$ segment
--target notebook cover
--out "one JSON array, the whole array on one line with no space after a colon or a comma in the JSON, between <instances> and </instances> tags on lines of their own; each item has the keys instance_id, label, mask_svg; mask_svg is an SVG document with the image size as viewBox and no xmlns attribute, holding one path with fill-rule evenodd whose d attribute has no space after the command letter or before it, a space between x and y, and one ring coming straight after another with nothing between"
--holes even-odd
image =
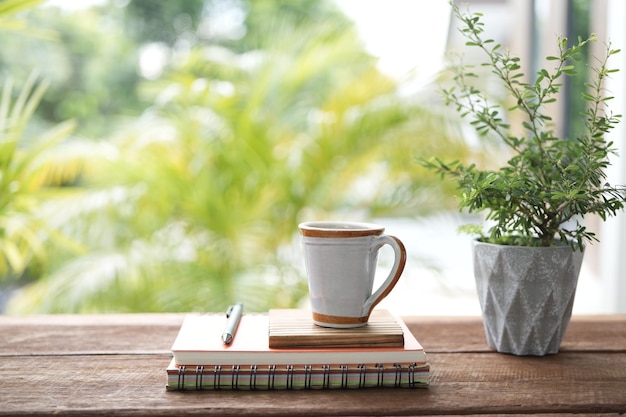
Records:
<instances>
[{"instance_id":1,"label":"notebook cover","mask_svg":"<svg viewBox=\"0 0 626 417\"><path fill-rule=\"evenodd\" d=\"M188 314L185 319L171 348L176 365L268 365L327 364L426 363L426 355L423 348L399 317L395 317L404 332L404 347L347 347L285 348L277 349L269 347L269 314L244 314L233 341L230 345L225 345L220 341L226 322L226 316L222 314Z\"/></svg>"}]
</instances>

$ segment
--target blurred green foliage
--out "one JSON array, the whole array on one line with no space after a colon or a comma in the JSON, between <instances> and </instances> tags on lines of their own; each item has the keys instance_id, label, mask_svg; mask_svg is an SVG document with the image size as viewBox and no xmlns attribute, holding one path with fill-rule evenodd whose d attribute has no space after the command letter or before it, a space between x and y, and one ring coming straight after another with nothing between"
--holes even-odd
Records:
<instances>
[{"instance_id":1,"label":"blurred green foliage","mask_svg":"<svg viewBox=\"0 0 626 417\"><path fill-rule=\"evenodd\" d=\"M22 269L37 272L12 277L24 286L9 300L8 311L16 313L53 312L219 311L239 299L250 312L297 305L308 294L299 256L297 222L322 218L368 219L384 216L416 216L455 205L451 191L415 163L415 155L435 154L458 158L469 152L430 92L408 99L398 95L398 84L378 71L375 58L365 52L353 25L331 2L251 1L205 1L158 2L133 0L120 7L114 1L104 6L71 12L45 8L34 9L28 16L38 26L57 33L57 41L22 36L20 45L0 52L4 70L20 72L25 66L40 67L52 84L30 124L46 132L50 124L69 118L77 120L76 133L59 145L65 156L63 181L53 183L48 176L42 183L49 193L29 210L59 237L44 236L40 245L45 255ZM168 57L155 79L142 78L138 66L142 47L157 43ZM29 45L28 60L11 55ZM214 26L225 15L230 16L229 26Z\"/></svg>"},{"instance_id":2,"label":"blurred green foliage","mask_svg":"<svg viewBox=\"0 0 626 417\"><path fill-rule=\"evenodd\" d=\"M75 177L79 168L70 155L62 155L60 143L72 133L74 125L71 121L58 124L40 132L29 132L29 127L38 106L49 84L38 79L36 72L31 71L20 85L12 76L5 77L0 90L0 285L20 279L26 280L39 273L40 261L46 258L46 243L53 239L59 245L64 244L65 239L39 216L38 208L50 195L50 190L60 185L68 178ZM7 32L17 32L26 30L37 36L45 33L31 26L20 16L21 12L42 2L38 1L11 0L0 3L0 30Z\"/></svg>"}]
</instances>

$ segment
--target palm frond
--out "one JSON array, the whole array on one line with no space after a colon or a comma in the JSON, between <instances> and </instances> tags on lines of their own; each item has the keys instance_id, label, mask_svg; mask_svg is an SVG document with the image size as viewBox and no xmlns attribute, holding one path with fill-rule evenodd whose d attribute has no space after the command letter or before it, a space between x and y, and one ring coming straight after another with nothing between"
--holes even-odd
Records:
<instances>
[{"instance_id":1,"label":"palm frond","mask_svg":"<svg viewBox=\"0 0 626 417\"><path fill-rule=\"evenodd\" d=\"M47 237L46 233L41 233L46 229L45 221L36 215L41 190L48 182L45 174L46 154L68 136L74 127L71 122L63 123L47 132L37 140L29 141L25 136L26 127L43 95L47 86L45 82L38 83L36 74L32 73L14 101L13 99L13 84L10 79L5 82L0 100L0 232L0 268L2 280L19 278L34 259L44 259L43 245Z\"/></svg>"},{"instance_id":2,"label":"palm frond","mask_svg":"<svg viewBox=\"0 0 626 417\"><path fill-rule=\"evenodd\" d=\"M14 32L27 35L31 37L38 37L44 39L55 39L56 35L51 31L36 27L29 26L26 20L14 16L20 13L36 7L44 3L46 0L4 0L0 2L0 31L5 32Z\"/></svg>"},{"instance_id":3,"label":"palm frond","mask_svg":"<svg viewBox=\"0 0 626 417\"><path fill-rule=\"evenodd\" d=\"M19 13L37 6L41 4L46 0L3 0L0 4L0 18L4 19L6 16Z\"/></svg>"}]
</instances>

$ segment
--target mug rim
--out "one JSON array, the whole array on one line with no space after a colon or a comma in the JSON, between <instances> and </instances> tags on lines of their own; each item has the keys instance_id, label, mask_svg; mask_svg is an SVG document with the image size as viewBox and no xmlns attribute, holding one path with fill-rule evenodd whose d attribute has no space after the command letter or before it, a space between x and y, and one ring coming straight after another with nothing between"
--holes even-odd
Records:
<instances>
[{"instance_id":1,"label":"mug rim","mask_svg":"<svg viewBox=\"0 0 626 417\"><path fill-rule=\"evenodd\" d=\"M346 221L309 221L298 224L299 230L303 236L312 237L345 237L343 238L381 235L384 231L384 227L373 223Z\"/></svg>"}]
</instances>

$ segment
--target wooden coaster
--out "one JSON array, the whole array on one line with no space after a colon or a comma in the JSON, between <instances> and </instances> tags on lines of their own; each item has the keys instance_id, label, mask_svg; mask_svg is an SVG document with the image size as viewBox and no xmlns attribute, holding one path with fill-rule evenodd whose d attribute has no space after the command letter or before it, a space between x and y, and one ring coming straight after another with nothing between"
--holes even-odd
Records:
<instances>
[{"instance_id":1,"label":"wooden coaster","mask_svg":"<svg viewBox=\"0 0 626 417\"><path fill-rule=\"evenodd\" d=\"M367 347L404 347L404 337L402 328L394 316L386 310L374 310L371 315L367 324L363 327L343 329L319 327L313 323L311 312L307 310L297 309L270 309L269 314L269 348L278 348Z\"/></svg>"}]
</instances>

